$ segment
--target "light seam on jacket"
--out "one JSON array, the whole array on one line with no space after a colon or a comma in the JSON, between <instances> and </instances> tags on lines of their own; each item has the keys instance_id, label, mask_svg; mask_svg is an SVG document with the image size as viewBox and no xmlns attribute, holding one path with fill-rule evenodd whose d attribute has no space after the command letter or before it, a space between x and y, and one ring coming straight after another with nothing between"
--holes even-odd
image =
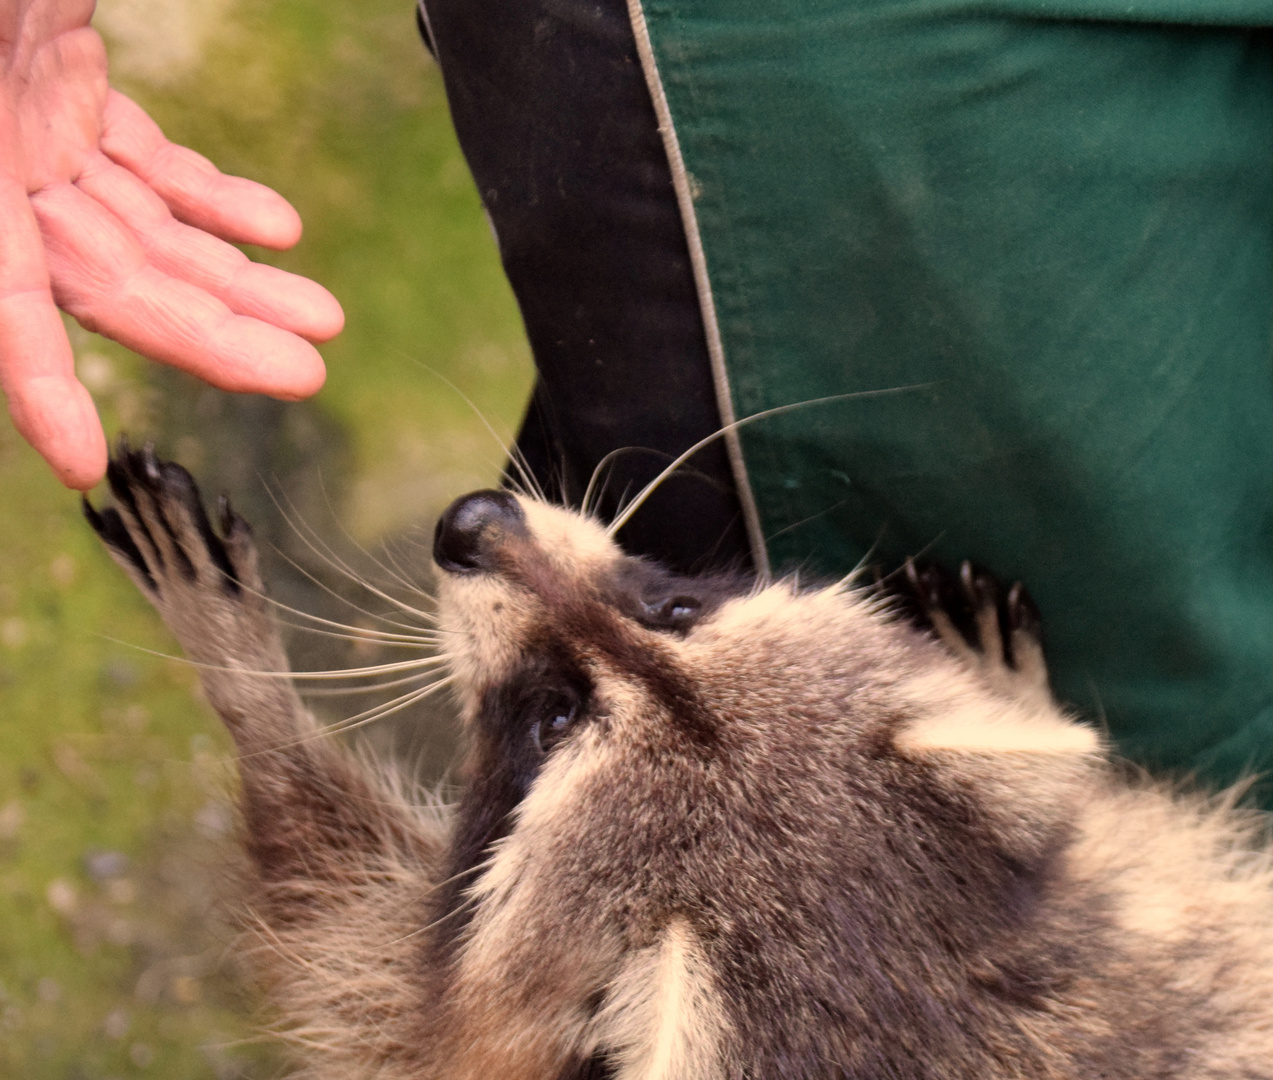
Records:
<instances>
[{"instance_id":1,"label":"light seam on jacket","mask_svg":"<svg viewBox=\"0 0 1273 1080\"><path fill-rule=\"evenodd\" d=\"M640 0L626 0L638 52L655 111L670 170L685 233L706 339L713 380L722 426L727 427L735 423L736 418L714 300L687 172L654 55L648 28ZM737 431L731 430L722 435L734 477L754 565L759 578L767 580L771 574L765 539Z\"/></svg>"}]
</instances>

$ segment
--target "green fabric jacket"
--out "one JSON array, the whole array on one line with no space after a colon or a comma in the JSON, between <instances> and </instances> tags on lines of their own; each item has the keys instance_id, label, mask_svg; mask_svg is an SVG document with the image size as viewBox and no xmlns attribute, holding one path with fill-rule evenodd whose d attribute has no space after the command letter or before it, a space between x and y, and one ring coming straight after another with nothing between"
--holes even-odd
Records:
<instances>
[{"instance_id":1,"label":"green fabric jacket","mask_svg":"<svg viewBox=\"0 0 1273 1080\"><path fill-rule=\"evenodd\" d=\"M736 415L849 391L897 391L799 410L744 429L741 444L774 565L842 574L869 555L887 563L921 552L955 563L967 557L1028 586L1042 609L1057 693L1108 726L1123 751L1153 765L1225 779L1273 765L1273 51L1261 24L1273 24L1273 3L1253 0L1015 0L649 0L644 11L694 198Z\"/></svg>"}]
</instances>

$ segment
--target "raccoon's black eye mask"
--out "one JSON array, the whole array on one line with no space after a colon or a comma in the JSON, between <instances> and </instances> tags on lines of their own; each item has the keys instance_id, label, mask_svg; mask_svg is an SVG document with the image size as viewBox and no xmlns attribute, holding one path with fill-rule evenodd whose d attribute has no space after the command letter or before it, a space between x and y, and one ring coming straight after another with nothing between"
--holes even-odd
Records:
<instances>
[{"instance_id":1,"label":"raccoon's black eye mask","mask_svg":"<svg viewBox=\"0 0 1273 1080\"><path fill-rule=\"evenodd\" d=\"M439 908L448 918L447 934L457 932L468 919L461 911L460 898L491 851L491 845L509 833L512 813L523 799L548 756L572 734L597 717L591 681L569 657L549 647L530 648L521 665L484 693L476 718L475 769L459 805L450 853L446 887L440 890Z\"/></svg>"},{"instance_id":2,"label":"raccoon's black eye mask","mask_svg":"<svg viewBox=\"0 0 1273 1080\"><path fill-rule=\"evenodd\" d=\"M591 681L571 660L555 656L537 656L532 653L518 668L485 694L477 722L510 773L510 779L519 799L524 795L546 755L589 718L592 695Z\"/></svg>"},{"instance_id":3,"label":"raccoon's black eye mask","mask_svg":"<svg viewBox=\"0 0 1273 1080\"><path fill-rule=\"evenodd\" d=\"M575 690L568 686L546 688L537 692L523 716L532 745L542 755L546 755L568 735L583 717L583 704Z\"/></svg>"}]
</instances>

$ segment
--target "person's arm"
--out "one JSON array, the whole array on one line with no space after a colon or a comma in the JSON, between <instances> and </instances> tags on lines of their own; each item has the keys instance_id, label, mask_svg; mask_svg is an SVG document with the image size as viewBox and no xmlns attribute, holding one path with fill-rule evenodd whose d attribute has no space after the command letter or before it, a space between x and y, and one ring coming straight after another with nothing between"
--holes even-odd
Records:
<instances>
[{"instance_id":1,"label":"person's arm","mask_svg":"<svg viewBox=\"0 0 1273 1080\"><path fill-rule=\"evenodd\" d=\"M315 392L325 379L323 363L311 342L328 340L341 330L344 316L333 296L313 282L249 260L226 240L280 249L296 244L302 230L298 214L282 197L260 184L222 174L199 154L171 143L138 105L108 87L105 47L89 24L94 0L0 0L0 381L15 425L69 487L87 489L101 478L107 461L104 436L89 394L74 377L73 356L56 308L61 307L85 326L154 359L172 364L224 389L299 399Z\"/></svg>"}]
</instances>

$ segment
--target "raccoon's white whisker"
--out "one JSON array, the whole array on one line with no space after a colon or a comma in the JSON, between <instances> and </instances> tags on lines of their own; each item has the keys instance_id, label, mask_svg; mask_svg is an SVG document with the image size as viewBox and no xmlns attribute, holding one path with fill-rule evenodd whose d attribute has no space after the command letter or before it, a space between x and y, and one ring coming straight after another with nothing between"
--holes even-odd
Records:
<instances>
[{"instance_id":1,"label":"raccoon's white whisker","mask_svg":"<svg viewBox=\"0 0 1273 1080\"><path fill-rule=\"evenodd\" d=\"M441 639L415 638L404 639L387 636L373 637L372 632L364 632L356 627L350 627L345 632L328 630L296 621L279 618L279 625L302 633L348 641L358 644L372 644L384 648L416 649L440 646Z\"/></svg>"},{"instance_id":2,"label":"raccoon's white whisker","mask_svg":"<svg viewBox=\"0 0 1273 1080\"><path fill-rule=\"evenodd\" d=\"M385 682L374 682L363 685L355 686L327 688L299 688L299 692L305 699L334 697L373 693L418 682L422 679L428 677L431 673L426 672L396 679Z\"/></svg>"},{"instance_id":3,"label":"raccoon's white whisker","mask_svg":"<svg viewBox=\"0 0 1273 1080\"><path fill-rule=\"evenodd\" d=\"M884 538L885 527L881 526L874 541L857 562L837 583L841 587L847 587L863 574L869 565L874 553Z\"/></svg>"},{"instance_id":4,"label":"raccoon's white whisker","mask_svg":"<svg viewBox=\"0 0 1273 1080\"><path fill-rule=\"evenodd\" d=\"M447 877L439 879L431 884L429 892L435 892L453 883L470 876L481 876L489 867L491 860L487 859Z\"/></svg>"},{"instance_id":5,"label":"raccoon's white whisker","mask_svg":"<svg viewBox=\"0 0 1273 1080\"><path fill-rule=\"evenodd\" d=\"M405 694L334 724L323 726L319 734L323 736L341 734L384 718L405 708L412 704L429 696L441 688L450 684L455 680L452 676L447 676L417 690Z\"/></svg>"},{"instance_id":6,"label":"raccoon's white whisker","mask_svg":"<svg viewBox=\"0 0 1273 1080\"><path fill-rule=\"evenodd\" d=\"M592 498L595 493L599 499L601 492L596 486L598 481L601 477L605 468L610 462L623 454L636 449L644 449L626 446L614 449L602 457L593 470L581 502L581 512L587 516L593 516Z\"/></svg>"},{"instance_id":7,"label":"raccoon's white whisker","mask_svg":"<svg viewBox=\"0 0 1273 1080\"><path fill-rule=\"evenodd\" d=\"M286 523L308 548L324 562L360 585L364 583L363 577L334 551L332 547L322 537L304 518L297 509L293 501L284 493L281 498L270 486L266 485L267 494ZM284 500L288 503L285 509Z\"/></svg>"},{"instance_id":8,"label":"raccoon's white whisker","mask_svg":"<svg viewBox=\"0 0 1273 1080\"><path fill-rule=\"evenodd\" d=\"M445 665L445 657L425 657L416 660L395 662L342 670L309 672L305 671L293 673L294 677L301 680L316 679L340 679L410 670L424 670L436 668Z\"/></svg>"},{"instance_id":9,"label":"raccoon's white whisker","mask_svg":"<svg viewBox=\"0 0 1273 1080\"><path fill-rule=\"evenodd\" d=\"M580 503L580 512L587 516L592 516L592 499L595 487L604 469L615 455L619 453L620 449L616 448L605 455L598 461L591 474Z\"/></svg>"},{"instance_id":10,"label":"raccoon's white whisker","mask_svg":"<svg viewBox=\"0 0 1273 1080\"><path fill-rule=\"evenodd\" d=\"M433 647L442 644L449 632L439 629L422 630L418 633L395 633L357 625L339 622L276 603L278 609L296 617L306 619L313 624L286 621L286 624L296 629L318 634L346 636L355 641L373 641L377 644L417 647ZM335 627L335 630L321 629L325 627Z\"/></svg>"},{"instance_id":11,"label":"raccoon's white whisker","mask_svg":"<svg viewBox=\"0 0 1273 1080\"><path fill-rule=\"evenodd\" d=\"M323 591L347 606L369 618L388 625L414 632L423 629L366 609L338 593L276 547L276 554ZM415 616L426 622L431 621L431 616L399 601L388 594L356 578L351 578L362 588L396 607L401 611Z\"/></svg>"},{"instance_id":12,"label":"raccoon's white whisker","mask_svg":"<svg viewBox=\"0 0 1273 1080\"><path fill-rule=\"evenodd\" d=\"M358 685L330 687L298 687L298 692L306 698L376 693L400 686L419 683L426 679L432 680L436 674L436 669L429 669L383 681L371 681ZM374 676L365 676L370 679Z\"/></svg>"},{"instance_id":13,"label":"raccoon's white whisker","mask_svg":"<svg viewBox=\"0 0 1273 1080\"><path fill-rule=\"evenodd\" d=\"M332 503L324 482L320 475L319 482L320 488L332 519L346 540L381 572L400 587L429 601L433 601L434 597L419 586L394 562L392 567L388 566L357 541L345 526ZM366 581L358 577L359 584L367 585Z\"/></svg>"},{"instance_id":14,"label":"raccoon's white whisker","mask_svg":"<svg viewBox=\"0 0 1273 1080\"><path fill-rule=\"evenodd\" d=\"M389 563L392 568L391 576L410 592L414 593L432 602L436 597L419 587L411 584L408 572L399 564L391 548L386 544L382 543L381 547L384 557ZM429 557L431 561L431 551Z\"/></svg>"},{"instance_id":15,"label":"raccoon's white whisker","mask_svg":"<svg viewBox=\"0 0 1273 1080\"><path fill-rule=\"evenodd\" d=\"M508 478L514 487L530 497L542 502L549 501L545 492L531 469L520 448L515 442L505 448L506 458L516 471L516 475ZM483 420L489 430L495 434L488 424Z\"/></svg>"},{"instance_id":16,"label":"raccoon's white whisker","mask_svg":"<svg viewBox=\"0 0 1273 1080\"><path fill-rule=\"evenodd\" d=\"M531 469L520 447L514 441L506 449L508 460L515 469L517 474L516 479L525 492L539 501L544 502L549 501L546 493ZM495 434L489 424L483 418L483 423Z\"/></svg>"},{"instance_id":17,"label":"raccoon's white whisker","mask_svg":"<svg viewBox=\"0 0 1273 1080\"><path fill-rule=\"evenodd\" d=\"M278 753L346 732L388 716L426 697L454 681L454 676L446 676L419 689L399 696L348 718L331 724L320 725L300 738L275 744L262 750L239 754L239 761L248 761L259 757Z\"/></svg>"},{"instance_id":18,"label":"raccoon's white whisker","mask_svg":"<svg viewBox=\"0 0 1273 1080\"><path fill-rule=\"evenodd\" d=\"M391 643L400 643L425 646L434 646L442 643L451 632L438 628L414 628L411 632L401 633L379 630L369 627L347 624L283 605L276 602L275 606L281 610L307 619L318 626L329 626L344 630L359 638L371 638L378 642Z\"/></svg>"},{"instance_id":19,"label":"raccoon's white whisker","mask_svg":"<svg viewBox=\"0 0 1273 1080\"><path fill-rule=\"evenodd\" d=\"M634 453L643 453L667 461L673 458L672 454L649 447L629 445L614 449L605 455L597 464L593 471L581 505L581 512L586 516L597 517L597 507L592 505L593 497L599 503L606 486L603 481L598 488L598 483L602 478L604 468L623 454ZM628 501L628 488L626 487L617 501L619 513L626 508Z\"/></svg>"},{"instance_id":20,"label":"raccoon's white whisker","mask_svg":"<svg viewBox=\"0 0 1273 1080\"><path fill-rule=\"evenodd\" d=\"M701 439L679 455L637 494L631 503L611 522L607 529L607 535L614 536L640 508L663 482L699 451L730 432L759 421L799 409L848 400L859 400L921 389L933 384L925 383L906 386L833 395L775 407L757 412L719 428L710 435Z\"/></svg>"},{"instance_id":21,"label":"raccoon's white whisker","mask_svg":"<svg viewBox=\"0 0 1273 1080\"><path fill-rule=\"evenodd\" d=\"M295 673L287 671L239 669L229 666L203 663L184 657L166 653L107 635L101 635L102 639L128 649L161 659L200 670L223 672L269 678L291 679Z\"/></svg>"},{"instance_id":22,"label":"raccoon's white whisker","mask_svg":"<svg viewBox=\"0 0 1273 1080\"><path fill-rule=\"evenodd\" d=\"M381 615L364 610L333 591L285 554L278 552L280 556L310 581L337 599L370 618L400 627L411 632L400 634L347 624L324 618L286 604L242 582L238 582L239 588L278 610L323 626L333 627L346 632L354 640L373 638L379 643L424 646L434 646L440 644L446 632L436 627L416 627L387 619ZM316 634L324 632L315 628L297 624L287 623L294 628Z\"/></svg>"},{"instance_id":23,"label":"raccoon's white whisker","mask_svg":"<svg viewBox=\"0 0 1273 1080\"><path fill-rule=\"evenodd\" d=\"M380 672L389 672L442 666L446 659L435 656L356 669L317 671L258 670L205 663L151 649L108 636L103 635L103 639L145 654L201 670L224 672L238 675L267 678L290 679L336 679L352 678Z\"/></svg>"},{"instance_id":24,"label":"raccoon's white whisker","mask_svg":"<svg viewBox=\"0 0 1273 1080\"><path fill-rule=\"evenodd\" d=\"M372 594L386 601L403 613L409 614L428 624L434 620L431 614L407 604L371 584L335 554L307 524L303 527L291 518L271 491L271 497L284 520L315 555ZM403 625L385 617L365 611L330 589L275 546L276 552L292 566L326 591L362 613L391 625ZM307 533L314 537L312 541Z\"/></svg>"},{"instance_id":25,"label":"raccoon's white whisker","mask_svg":"<svg viewBox=\"0 0 1273 1080\"><path fill-rule=\"evenodd\" d=\"M256 596L276 609L323 626L335 627L359 639L373 638L378 642L428 646L440 644L447 632L437 628L409 628L414 632L407 634L400 634L347 624L321 617L278 601L261 592L240 584L242 588L251 595ZM317 629L297 624L296 629L304 629L314 633L320 633ZM374 619L380 617L363 612Z\"/></svg>"},{"instance_id":26,"label":"raccoon's white whisker","mask_svg":"<svg viewBox=\"0 0 1273 1080\"><path fill-rule=\"evenodd\" d=\"M387 940L373 947L383 949L392 947L413 939L434 929L460 914L465 913L476 905L478 900L474 897L470 896L465 898L453 909L448 911L434 920L395 938ZM474 872L470 870L465 873Z\"/></svg>"},{"instance_id":27,"label":"raccoon's white whisker","mask_svg":"<svg viewBox=\"0 0 1273 1080\"><path fill-rule=\"evenodd\" d=\"M430 624L434 620L431 614L399 600L374 586L342 558L335 551L301 516L289 499L286 510L272 489L267 486L266 490L285 522L310 550L323 562L369 592L385 600L399 610ZM275 546L276 552L299 572L333 596L371 618L397 626L404 625L381 615L367 611L335 592ZM412 589L421 595L427 595L416 589Z\"/></svg>"},{"instance_id":28,"label":"raccoon's white whisker","mask_svg":"<svg viewBox=\"0 0 1273 1080\"><path fill-rule=\"evenodd\" d=\"M466 912L477 904L478 898L470 894L465 896L455 908L446 912L438 918L396 938L384 941L377 947L386 948L410 940L439 926L458 915ZM480 876L487 868L487 863L480 863L475 866L469 867L455 874L431 883L426 893L435 893L447 886L464 878Z\"/></svg>"},{"instance_id":29,"label":"raccoon's white whisker","mask_svg":"<svg viewBox=\"0 0 1273 1080\"><path fill-rule=\"evenodd\" d=\"M518 477L526 492L543 503L549 501L515 442L509 442L498 433L482 411L455 383L442 373L416 358L401 354L407 359L415 364L443 383L464 402L495 441L505 457L517 471Z\"/></svg>"},{"instance_id":30,"label":"raccoon's white whisker","mask_svg":"<svg viewBox=\"0 0 1273 1080\"><path fill-rule=\"evenodd\" d=\"M348 730L397 711L416 701L428 696L453 681L452 676L446 676L419 688L397 696L337 722L322 726L319 734L324 735L338 733Z\"/></svg>"},{"instance_id":31,"label":"raccoon's white whisker","mask_svg":"<svg viewBox=\"0 0 1273 1080\"><path fill-rule=\"evenodd\" d=\"M856 578L862 574L876 549L883 539L883 527L876 540L858 562L838 583L842 586L847 586L853 584ZM909 557L909 561L915 562L923 559L942 539L943 533L934 538L924 545L915 553ZM906 564L904 563L888 573L879 578L877 584L881 585L901 576L906 573Z\"/></svg>"},{"instance_id":32,"label":"raccoon's white whisker","mask_svg":"<svg viewBox=\"0 0 1273 1080\"><path fill-rule=\"evenodd\" d=\"M766 534L765 539L766 544L787 533L795 530L819 518L824 516L845 505L845 499L783 527L772 533Z\"/></svg>"}]
</instances>

